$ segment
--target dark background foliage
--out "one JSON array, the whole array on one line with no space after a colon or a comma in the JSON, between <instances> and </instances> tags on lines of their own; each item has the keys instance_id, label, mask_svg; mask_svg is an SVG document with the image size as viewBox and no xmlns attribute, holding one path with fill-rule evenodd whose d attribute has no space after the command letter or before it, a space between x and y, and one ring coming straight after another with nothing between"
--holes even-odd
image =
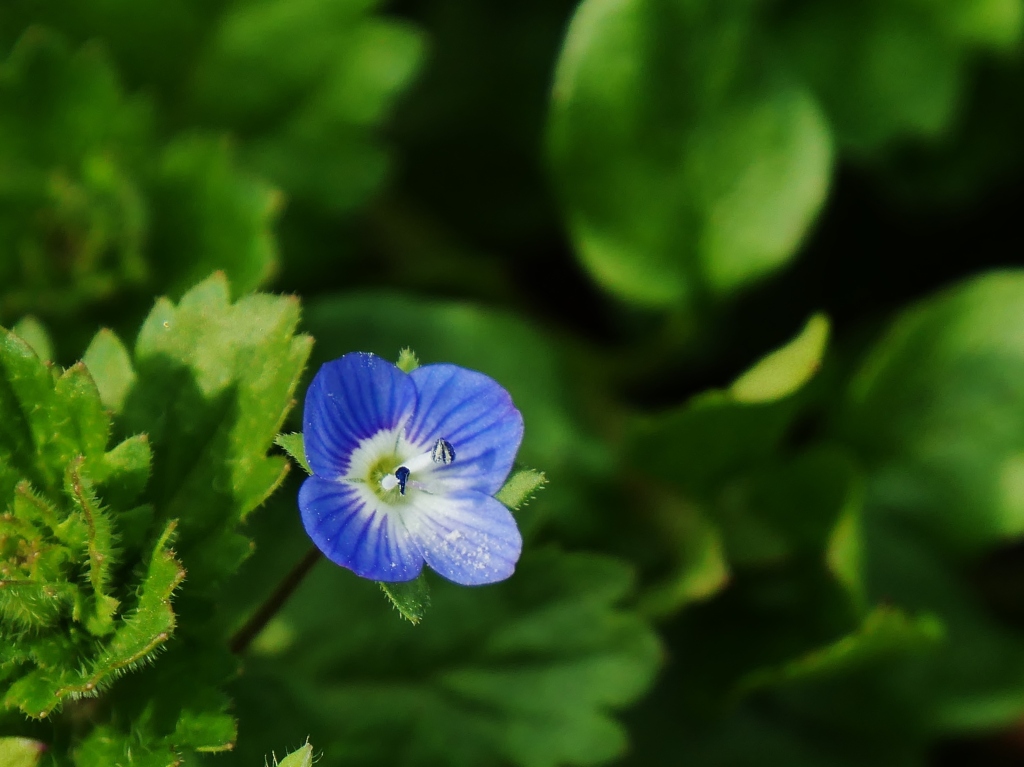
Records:
<instances>
[{"instance_id":1,"label":"dark background foliage","mask_svg":"<svg viewBox=\"0 0 1024 767\"><path fill-rule=\"evenodd\" d=\"M37 648L0 655L0 736L29 736L50 745L45 759L85 767L96 764L256 764L311 737L325 764L1024 765L1024 4L1020 0L10 0L0 8L0 319L41 358L67 367L83 356L117 441L148 433L153 444L119 464L113 442L47 454L22 471L16 432L0 432L0 491L23 504L31 489L61 512L85 513L59 480L80 452L123 552L110 594L137 611L103 611L103 588L75 595L98 615L87 632L69 612L55 622L0 594L7 645ZM410 345L423 362L450 361L492 374L511 391L527 420L521 465L543 470L550 482L519 514L527 546L520 570L507 584L460 590L434 578L429 612L419 627L404 623L374 586L322 563L241 659L226 646L241 625L308 546L294 506L296 470L266 503L284 457L266 458L309 349L294 335L297 307L292 300L249 293L296 294L302 302L300 331L316 339L303 381L319 363L356 349L393 357ZM72 626L65 650L100 675L103 695L57 706L44 721L19 674L44 669L38 646ZM161 638L163 653L110 669L92 653L124 627ZM84 368L37 390L6 395L3 407L31 409L32 396L69 422L82 417L68 388ZM5 336L5 380L47 380L16 336ZM144 588L171 592L177 621L141 628ZM0 528L4 579L23 566L29 528ZM72 555L94 541L45 528ZM197 444L209 465L203 474L188 459ZM164 346L159 322L180 322Z\"/></svg>"}]
</instances>

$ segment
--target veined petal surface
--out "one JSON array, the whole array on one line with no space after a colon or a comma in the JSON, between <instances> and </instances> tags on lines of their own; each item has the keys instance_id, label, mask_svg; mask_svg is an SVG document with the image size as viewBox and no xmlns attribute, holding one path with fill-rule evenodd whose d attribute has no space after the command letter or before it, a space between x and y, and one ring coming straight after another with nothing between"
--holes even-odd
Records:
<instances>
[{"instance_id":1,"label":"veined petal surface","mask_svg":"<svg viewBox=\"0 0 1024 767\"><path fill-rule=\"evenodd\" d=\"M523 436L523 419L507 391L487 375L449 364L435 364L418 368L409 374L418 394L415 412L405 430L407 440L427 450L439 437L447 440L454 448L456 459L451 465L435 467L430 478L434 491L451 490L474 490L491 496L501 488L510 471Z\"/></svg>"},{"instance_id":2,"label":"veined petal surface","mask_svg":"<svg viewBox=\"0 0 1024 767\"><path fill-rule=\"evenodd\" d=\"M409 376L387 361L375 355L357 352L348 354L321 367L307 391L303 417L307 461L316 475L330 480L347 475L352 453L359 443L385 430L393 430L414 412L417 397L415 384Z\"/></svg>"},{"instance_id":3,"label":"veined petal surface","mask_svg":"<svg viewBox=\"0 0 1024 767\"><path fill-rule=\"evenodd\" d=\"M307 533L318 548L332 561L351 570L361 577L385 581L406 581L417 577L422 569L424 558L415 541L410 535L398 511L380 502L369 489L350 482L329 480L314 475L306 479L299 491L299 504L302 520Z\"/></svg>"},{"instance_id":4,"label":"veined petal surface","mask_svg":"<svg viewBox=\"0 0 1024 767\"><path fill-rule=\"evenodd\" d=\"M409 510L404 516L410 534L417 543L428 565L443 577L463 585L481 585L503 580L512 575L521 552L522 539L513 517L507 508L489 495L471 490L465 490L442 495L419 492L411 500Z\"/></svg>"}]
</instances>

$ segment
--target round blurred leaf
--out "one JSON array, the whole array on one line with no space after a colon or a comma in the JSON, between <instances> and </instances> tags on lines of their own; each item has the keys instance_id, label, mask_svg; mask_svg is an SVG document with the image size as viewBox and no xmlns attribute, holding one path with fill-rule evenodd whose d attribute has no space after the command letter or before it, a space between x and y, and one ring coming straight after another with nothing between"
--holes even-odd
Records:
<instances>
[{"instance_id":1,"label":"round blurred leaf","mask_svg":"<svg viewBox=\"0 0 1024 767\"><path fill-rule=\"evenodd\" d=\"M973 279L926 301L902 315L874 349L852 385L845 427L873 470L873 495L877 504L908 514L940 536L953 550L968 550L1008 537L1024 535L1024 272L1006 271Z\"/></svg>"},{"instance_id":2,"label":"round blurred leaf","mask_svg":"<svg viewBox=\"0 0 1024 767\"><path fill-rule=\"evenodd\" d=\"M684 302L703 292L727 293L780 267L790 259L826 195L831 159L829 128L811 96L761 52L751 29L752 13L746 5L734 3L672 3L661 0L586 0L579 8L569 30L557 71L549 130L550 155L566 209L570 228L582 261L606 287L631 300L654 305Z\"/></svg>"}]
</instances>

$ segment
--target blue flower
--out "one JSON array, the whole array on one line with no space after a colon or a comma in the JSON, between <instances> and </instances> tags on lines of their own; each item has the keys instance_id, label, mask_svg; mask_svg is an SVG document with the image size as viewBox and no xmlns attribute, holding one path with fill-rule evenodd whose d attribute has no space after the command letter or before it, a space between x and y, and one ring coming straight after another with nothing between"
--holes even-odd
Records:
<instances>
[{"instance_id":1,"label":"blue flower","mask_svg":"<svg viewBox=\"0 0 1024 767\"><path fill-rule=\"evenodd\" d=\"M383 358L367 353L350 353L321 367L307 391L304 413L304 447L312 474L300 488L299 504L305 529L316 545L329 559L363 577L383 581L408 581L419 575L425 563L447 579L466 585L486 584L509 578L521 552L521 537L510 511L493 497L508 476L522 438L523 421L508 392L488 376L450 364L424 365L407 374Z\"/></svg>"}]
</instances>

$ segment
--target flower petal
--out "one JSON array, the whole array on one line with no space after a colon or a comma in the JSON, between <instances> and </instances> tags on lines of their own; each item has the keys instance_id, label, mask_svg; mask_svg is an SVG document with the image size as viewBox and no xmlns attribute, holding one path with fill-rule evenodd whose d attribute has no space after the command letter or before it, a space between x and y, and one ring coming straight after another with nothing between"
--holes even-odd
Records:
<instances>
[{"instance_id":1,"label":"flower petal","mask_svg":"<svg viewBox=\"0 0 1024 767\"><path fill-rule=\"evenodd\" d=\"M384 430L393 430L414 411L416 399L415 386L410 377L386 360L368 353L350 353L321 367L307 391L304 410L304 445L308 462L315 474L330 480L347 475L351 454L359 443Z\"/></svg>"},{"instance_id":2,"label":"flower petal","mask_svg":"<svg viewBox=\"0 0 1024 767\"><path fill-rule=\"evenodd\" d=\"M492 495L500 489L508 475L523 436L523 419L506 390L487 375L449 364L437 364L418 368L409 375L417 388L417 403L413 417L405 429L407 440L427 450L440 438L447 440L455 450L455 461L450 465L434 467L431 479L443 482L446 489L469 489Z\"/></svg>"},{"instance_id":3,"label":"flower petal","mask_svg":"<svg viewBox=\"0 0 1024 767\"><path fill-rule=\"evenodd\" d=\"M501 581L512 575L521 552L522 540L514 519L508 509L492 497L476 491L461 491L446 496L419 492L410 499L410 509L403 515L411 535L416 541L428 565L445 578L463 585L479 585Z\"/></svg>"},{"instance_id":4,"label":"flower petal","mask_svg":"<svg viewBox=\"0 0 1024 767\"><path fill-rule=\"evenodd\" d=\"M418 576L423 567L423 557L399 516L376 499L369 490L347 482L332 481L314 476L307 478L300 489L298 501L304 526L308 535L328 559L351 570L361 577L386 581L408 581Z\"/></svg>"}]
</instances>

